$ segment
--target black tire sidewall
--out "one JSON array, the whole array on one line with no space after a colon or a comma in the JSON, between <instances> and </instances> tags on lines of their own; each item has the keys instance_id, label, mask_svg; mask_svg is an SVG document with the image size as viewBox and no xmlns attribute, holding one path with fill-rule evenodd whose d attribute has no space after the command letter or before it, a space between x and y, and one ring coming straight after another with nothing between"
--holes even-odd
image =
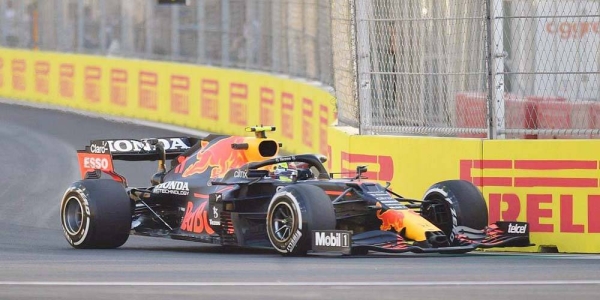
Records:
<instances>
[{"instance_id":1,"label":"black tire sidewall","mask_svg":"<svg viewBox=\"0 0 600 300\"><path fill-rule=\"evenodd\" d=\"M85 248L86 244L85 242L87 237L90 233L91 213L86 193L82 189L75 186L73 186L68 189L63 198L60 209L61 215L61 223L65 237L70 245L76 248ZM65 209L69 201L77 201L82 208L82 221L80 230L74 233L72 233L67 230Z\"/></svg>"},{"instance_id":2,"label":"black tire sidewall","mask_svg":"<svg viewBox=\"0 0 600 300\"><path fill-rule=\"evenodd\" d=\"M61 202L60 208L61 222L64 234L69 244L75 248L117 248L126 242L128 238L131 226L131 203L123 186L119 183L113 180L103 179L89 179L73 183L67 190ZM83 208L82 213L82 230L75 233L71 233L66 229L65 218L65 211L67 203L76 199Z\"/></svg>"},{"instance_id":3,"label":"black tire sidewall","mask_svg":"<svg viewBox=\"0 0 600 300\"><path fill-rule=\"evenodd\" d=\"M457 233L456 230L458 226L464 226L479 230L484 229L488 224L488 214L487 205L483 196L477 187L470 182L462 180L449 180L437 183L431 186L425 193L423 199L428 199L432 197L443 199L446 206L449 211L451 222L450 228L441 228L447 235L451 243L454 241L454 237Z\"/></svg>"},{"instance_id":4,"label":"black tire sidewall","mask_svg":"<svg viewBox=\"0 0 600 300\"><path fill-rule=\"evenodd\" d=\"M275 194L269 206L267 218L267 232L272 245L279 252L283 254L293 253L298 245L305 236L302 232L303 226L303 220L300 205L296 197L293 193L286 191L280 191ZM275 208L283 202L287 204L291 207L292 216L294 221L290 235L288 239L282 242L276 240L272 237L274 234L272 228L273 213ZM294 236L299 234L302 235L294 240Z\"/></svg>"},{"instance_id":5,"label":"black tire sidewall","mask_svg":"<svg viewBox=\"0 0 600 300\"><path fill-rule=\"evenodd\" d=\"M312 230L331 230L335 229L336 222L334 209L330 199L321 188L312 185L304 184L297 184L285 188L277 192L273 197L269 205L266 221L268 238L275 249L282 254L296 256L301 255L305 255L312 246ZM273 237L272 227L273 210L277 205L284 201L292 208L294 220L293 231L290 236L290 238L283 242L276 241Z\"/></svg>"}]
</instances>

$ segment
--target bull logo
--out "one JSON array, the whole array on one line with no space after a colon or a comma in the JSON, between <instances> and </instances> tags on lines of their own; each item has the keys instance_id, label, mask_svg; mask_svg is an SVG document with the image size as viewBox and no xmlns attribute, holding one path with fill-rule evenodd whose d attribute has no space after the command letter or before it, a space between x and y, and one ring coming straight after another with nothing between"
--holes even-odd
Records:
<instances>
[{"instance_id":1,"label":"bull logo","mask_svg":"<svg viewBox=\"0 0 600 300\"><path fill-rule=\"evenodd\" d=\"M196 161L193 163L183 172L182 177L188 177L197 174L202 174L210 170L210 178L216 178L223 174L229 169L239 167L248 162L243 152L244 151L233 150L231 146L234 143L240 143L244 141L244 137L228 137L208 144L207 146L199 151L196 157Z\"/></svg>"},{"instance_id":2,"label":"bull logo","mask_svg":"<svg viewBox=\"0 0 600 300\"><path fill-rule=\"evenodd\" d=\"M377 218L382 221L381 227L380 225L380 230L387 231L393 228L396 232L400 232L404 227L404 215L403 211L389 209L383 212L383 209L379 209L376 213ZM380 206L379 202L376 206Z\"/></svg>"}]
</instances>

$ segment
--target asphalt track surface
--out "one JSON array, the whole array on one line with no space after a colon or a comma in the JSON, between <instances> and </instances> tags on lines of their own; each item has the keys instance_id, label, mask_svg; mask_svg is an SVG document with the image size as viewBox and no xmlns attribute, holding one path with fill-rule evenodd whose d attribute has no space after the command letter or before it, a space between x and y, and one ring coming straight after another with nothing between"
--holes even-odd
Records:
<instances>
[{"instance_id":1,"label":"asphalt track surface","mask_svg":"<svg viewBox=\"0 0 600 300\"><path fill-rule=\"evenodd\" d=\"M75 152L94 138L105 138L167 136L180 134L159 129L62 112L0 103L0 165L2 169L0 196L0 299L298 299L567 299L600 299L600 255L552 254L474 253L463 255L370 255L362 257L315 256L296 258L283 257L271 251L240 250L173 240L132 236L123 247L113 250L74 250L67 244L60 229L58 205L65 188L78 177ZM129 178L131 185L147 185L156 165L138 163L115 166Z\"/></svg>"}]
</instances>

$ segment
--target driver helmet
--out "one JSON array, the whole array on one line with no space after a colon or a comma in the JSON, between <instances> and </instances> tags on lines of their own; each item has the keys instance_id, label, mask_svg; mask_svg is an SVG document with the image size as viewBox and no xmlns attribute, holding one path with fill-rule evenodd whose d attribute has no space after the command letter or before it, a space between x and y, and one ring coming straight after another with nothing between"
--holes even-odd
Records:
<instances>
[{"instance_id":1,"label":"driver helmet","mask_svg":"<svg viewBox=\"0 0 600 300\"><path fill-rule=\"evenodd\" d=\"M273 174L273 178L283 181L289 182L293 181L294 177L299 180L304 180L313 178L314 176L312 172L308 167L308 164L304 163L283 162L278 164L274 165Z\"/></svg>"},{"instance_id":2,"label":"driver helmet","mask_svg":"<svg viewBox=\"0 0 600 300\"><path fill-rule=\"evenodd\" d=\"M286 162L282 162L277 164L273 166L272 176L274 179L278 179L282 181L289 182L293 181L293 176L296 176L296 168L294 164Z\"/></svg>"}]
</instances>

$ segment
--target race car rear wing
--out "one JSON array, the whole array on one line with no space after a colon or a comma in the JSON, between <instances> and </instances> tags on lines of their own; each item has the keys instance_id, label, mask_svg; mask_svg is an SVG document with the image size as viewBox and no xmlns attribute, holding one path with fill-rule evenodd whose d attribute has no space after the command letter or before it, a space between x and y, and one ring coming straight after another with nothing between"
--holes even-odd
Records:
<instances>
[{"instance_id":1,"label":"race car rear wing","mask_svg":"<svg viewBox=\"0 0 600 300\"><path fill-rule=\"evenodd\" d=\"M117 139L95 140L91 141L90 146L86 146L85 152L95 154L111 154L113 160L136 161L152 161L161 159L160 154L156 146L159 143L163 143L166 155L166 159L172 159L186 152L195 145L199 143L201 139L192 137L167 137L165 138L131 139Z\"/></svg>"},{"instance_id":2,"label":"race car rear wing","mask_svg":"<svg viewBox=\"0 0 600 300\"><path fill-rule=\"evenodd\" d=\"M168 138L134 139L124 139L94 140L83 150L77 151L78 159L82 178L99 178L102 172L110 175L114 180L122 182L126 185L126 179L114 171L113 160L135 161L154 161L159 160L159 171L165 173L165 159L173 159L182 154L199 148L201 139L189 137L166 137Z\"/></svg>"}]
</instances>

